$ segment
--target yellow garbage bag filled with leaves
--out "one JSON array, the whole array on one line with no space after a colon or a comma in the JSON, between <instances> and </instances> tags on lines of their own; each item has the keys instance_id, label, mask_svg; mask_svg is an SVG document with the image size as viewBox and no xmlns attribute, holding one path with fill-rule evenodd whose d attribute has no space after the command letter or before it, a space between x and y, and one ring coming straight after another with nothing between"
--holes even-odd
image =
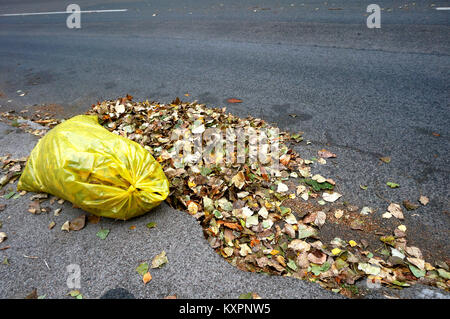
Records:
<instances>
[{"instance_id":1,"label":"yellow garbage bag filled with leaves","mask_svg":"<svg viewBox=\"0 0 450 319\"><path fill-rule=\"evenodd\" d=\"M32 151L18 184L18 190L23 190L37 192L46 192L69 201L86 211L96 215L124 220L144 214L159 204L169 195L169 183L159 163L154 159L150 153L138 144L123 137L110 132L98 124L97 116L78 115L56 126L45 136L38 143Z\"/></svg>"}]
</instances>

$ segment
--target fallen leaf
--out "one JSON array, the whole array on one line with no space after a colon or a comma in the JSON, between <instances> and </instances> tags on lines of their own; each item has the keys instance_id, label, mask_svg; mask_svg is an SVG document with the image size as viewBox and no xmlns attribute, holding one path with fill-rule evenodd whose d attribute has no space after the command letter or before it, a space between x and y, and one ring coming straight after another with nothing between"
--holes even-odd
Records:
<instances>
[{"instance_id":1,"label":"fallen leaf","mask_svg":"<svg viewBox=\"0 0 450 319\"><path fill-rule=\"evenodd\" d=\"M168 262L165 251L162 251L161 253L154 257L153 261L152 259L152 264L151 268L160 268L165 264Z\"/></svg>"},{"instance_id":2,"label":"fallen leaf","mask_svg":"<svg viewBox=\"0 0 450 319\"><path fill-rule=\"evenodd\" d=\"M234 98L231 98L227 99L227 102L230 103L242 103L242 101L243 100Z\"/></svg>"},{"instance_id":3,"label":"fallen leaf","mask_svg":"<svg viewBox=\"0 0 450 319\"><path fill-rule=\"evenodd\" d=\"M158 225L154 222L150 222L146 224L146 227L150 229L155 227Z\"/></svg>"},{"instance_id":4,"label":"fallen leaf","mask_svg":"<svg viewBox=\"0 0 450 319\"><path fill-rule=\"evenodd\" d=\"M403 206L408 210L414 210L420 207L419 206L418 204L414 204L407 200L404 200L403 202Z\"/></svg>"},{"instance_id":5,"label":"fallen leaf","mask_svg":"<svg viewBox=\"0 0 450 319\"><path fill-rule=\"evenodd\" d=\"M426 205L430 202L429 201L428 197L422 195L421 197L420 195L419 201L421 204L425 206ZM0 210L1 212L1 208Z\"/></svg>"},{"instance_id":6,"label":"fallen leaf","mask_svg":"<svg viewBox=\"0 0 450 319\"><path fill-rule=\"evenodd\" d=\"M314 221L314 224L319 227L323 226L325 223L327 215L322 211L318 211L316 215L316 217Z\"/></svg>"},{"instance_id":7,"label":"fallen leaf","mask_svg":"<svg viewBox=\"0 0 450 319\"><path fill-rule=\"evenodd\" d=\"M84 214L70 221L69 226L69 230L78 231L84 228L85 227L86 219L86 215Z\"/></svg>"},{"instance_id":8,"label":"fallen leaf","mask_svg":"<svg viewBox=\"0 0 450 319\"><path fill-rule=\"evenodd\" d=\"M147 284L152 278L151 274L148 272L146 272L143 276L142 281L143 279L144 284Z\"/></svg>"},{"instance_id":9,"label":"fallen leaf","mask_svg":"<svg viewBox=\"0 0 450 319\"><path fill-rule=\"evenodd\" d=\"M418 268L412 265L409 265L409 268L415 277L420 278L425 276L426 272L426 270L421 270Z\"/></svg>"},{"instance_id":10,"label":"fallen leaf","mask_svg":"<svg viewBox=\"0 0 450 319\"><path fill-rule=\"evenodd\" d=\"M342 196L342 195L336 192L328 193L329 192L324 192L322 195L322 197L325 201L330 202L334 202Z\"/></svg>"},{"instance_id":11,"label":"fallen leaf","mask_svg":"<svg viewBox=\"0 0 450 319\"><path fill-rule=\"evenodd\" d=\"M281 182L279 182L277 188L277 192L281 193L283 192L287 192L289 190L287 185Z\"/></svg>"},{"instance_id":12,"label":"fallen leaf","mask_svg":"<svg viewBox=\"0 0 450 319\"><path fill-rule=\"evenodd\" d=\"M148 263L144 262L146 263L141 263L136 269L137 272L142 276L144 276L148 271L149 267Z\"/></svg>"},{"instance_id":13,"label":"fallen leaf","mask_svg":"<svg viewBox=\"0 0 450 319\"><path fill-rule=\"evenodd\" d=\"M406 247L405 250L407 254L416 258L422 258L422 254L420 249L416 247L412 246L410 247Z\"/></svg>"},{"instance_id":14,"label":"fallen leaf","mask_svg":"<svg viewBox=\"0 0 450 319\"><path fill-rule=\"evenodd\" d=\"M29 205L28 212L32 213L33 214L40 214L41 212L40 201L38 200L33 200Z\"/></svg>"},{"instance_id":15,"label":"fallen leaf","mask_svg":"<svg viewBox=\"0 0 450 319\"><path fill-rule=\"evenodd\" d=\"M90 224L96 224L100 221L101 217L100 216L92 215L88 215L87 218L87 222ZM56 214L56 211L55 212Z\"/></svg>"},{"instance_id":16,"label":"fallen leaf","mask_svg":"<svg viewBox=\"0 0 450 319\"><path fill-rule=\"evenodd\" d=\"M447 280L450 280L450 272L447 271L443 269L437 269L439 276Z\"/></svg>"},{"instance_id":17,"label":"fallen leaf","mask_svg":"<svg viewBox=\"0 0 450 319\"><path fill-rule=\"evenodd\" d=\"M302 240L296 239L294 239L289 243L288 248L292 249L297 252L306 252L310 250L311 246L306 242Z\"/></svg>"},{"instance_id":18,"label":"fallen leaf","mask_svg":"<svg viewBox=\"0 0 450 319\"><path fill-rule=\"evenodd\" d=\"M363 230L363 228L364 222L358 219L353 220L350 224L350 227L355 230Z\"/></svg>"},{"instance_id":19,"label":"fallen leaf","mask_svg":"<svg viewBox=\"0 0 450 319\"><path fill-rule=\"evenodd\" d=\"M327 257L325 254L319 251L315 251L317 252L307 254L307 257L309 261L315 264L321 265L322 264L326 261Z\"/></svg>"},{"instance_id":20,"label":"fallen leaf","mask_svg":"<svg viewBox=\"0 0 450 319\"><path fill-rule=\"evenodd\" d=\"M407 257L407 260L412 264L417 267L421 270L424 270L425 268L425 263L423 259L411 257Z\"/></svg>"},{"instance_id":21,"label":"fallen leaf","mask_svg":"<svg viewBox=\"0 0 450 319\"><path fill-rule=\"evenodd\" d=\"M391 162L391 158L389 157L381 157L380 160L385 163L390 163Z\"/></svg>"},{"instance_id":22,"label":"fallen leaf","mask_svg":"<svg viewBox=\"0 0 450 319\"><path fill-rule=\"evenodd\" d=\"M336 154L333 153L325 149L321 149L323 150L318 151L318 155L323 158L336 158Z\"/></svg>"},{"instance_id":23,"label":"fallen leaf","mask_svg":"<svg viewBox=\"0 0 450 319\"><path fill-rule=\"evenodd\" d=\"M69 232L70 230L70 223L71 222L67 221L62 225L61 230Z\"/></svg>"},{"instance_id":24,"label":"fallen leaf","mask_svg":"<svg viewBox=\"0 0 450 319\"><path fill-rule=\"evenodd\" d=\"M195 202L191 201L188 206L188 210L189 214L193 215L197 214L198 210L198 206Z\"/></svg>"},{"instance_id":25,"label":"fallen leaf","mask_svg":"<svg viewBox=\"0 0 450 319\"><path fill-rule=\"evenodd\" d=\"M398 188L400 185L396 183L392 182L388 182L385 184L391 188Z\"/></svg>"},{"instance_id":26,"label":"fallen leaf","mask_svg":"<svg viewBox=\"0 0 450 319\"><path fill-rule=\"evenodd\" d=\"M0 232L0 243L4 242L7 238L7 234L4 232Z\"/></svg>"},{"instance_id":27,"label":"fallen leaf","mask_svg":"<svg viewBox=\"0 0 450 319\"><path fill-rule=\"evenodd\" d=\"M358 269L363 271L366 274L370 275L374 275L374 276L378 275L381 271L380 267L376 266L377 265L372 265L368 263L359 263L358 265Z\"/></svg>"},{"instance_id":28,"label":"fallen leaf","mask_svg":"<svg viewBox=\"0 0 450 319\"><path fill-rule=\"evenodd\" d=\"M250 247L249 248L247 244L240 244L240 252L239 250L240 255L244 257L247 256L247 255L252 253L252 251Z\"/></svg>"},{"instance_id":29,"label":"fallen leaf","mask_svg":"<svg viewBox=\"0 0 450 319\"><path fill-rule=\"evenodd\" d=\"M392 215L398 219L404 219L404 216L400 205L395 203L391 203L388 207L388 212L392 214Z\"/></svg>"},{"instance_id":30,"label":"fallen leaf","mask_svg":"<svg viewBox=\"0 0 450 319\"><path fill-rule=\"evenodd\" d=\"M384 218L388 219L392 217L394 215L390 214L392 213L386 212L382 215L382 218Z\"/></svg>"},{"instance_id":31,"label":"fallen leaf","mask_svg":"<svg viewBox=\"0 0 450 319\"><path fill-rule=\"evenodd\" d=\"M25 299L38 299L37 289L35 287L31 292L31 293L26 296Z\"/></svg>"},{"instance_id":32,"label":"fallen leaf","mask_svg":"<svg viewBox=\"0 0 450 319\"><path fill-rule=\"evenodd\" d=\"M373 209L369 207L366 206L362 208L360 212L361 215L368 215L372 213L373 213Z\"/></svg>"},{"instance_id":33,"label":"fallen leaf","mask_svg":"<svg viewBox=\"0 0 450 319\"><path fill-rule=\"evenodd\" d=\"M339 255L342 251L342 250L338 248L335 248L331 250L332 254L336 256L337 255Z\"/></svg>"},{"instance_id":34,"label":"fallen leaf","mask_svg":"<svg viewBox=\"0 0 450 319\"><path fill-rule=\"evenodd\" d=\"M109 229L102 229L96 233L96 236L103 240L105 240L108 235L110 231Z\"/></svg>"},{"instance_id":35,"label":"fallen leaf","mask_svg":"<svg viewBox=\"0 0 450 319\"><path fill-rule=\"evenodd\" d=\"M245 184L245 177L243 172L241 171L240 171L231 179L233 180L231 180L238 189L242 189L242 188Z\"/></svg>"},{"instance_id":36,"label":"fallen leaf","mask_svg":"<svg viewBox=\"0 0 450 319\"><path fill-rule=\"evenodd\" d=\"M343 216L344 212L343 210L339 209L335 211L334 214L335 218L338 219L339 219Z\"/></svg>"}]
</instances>

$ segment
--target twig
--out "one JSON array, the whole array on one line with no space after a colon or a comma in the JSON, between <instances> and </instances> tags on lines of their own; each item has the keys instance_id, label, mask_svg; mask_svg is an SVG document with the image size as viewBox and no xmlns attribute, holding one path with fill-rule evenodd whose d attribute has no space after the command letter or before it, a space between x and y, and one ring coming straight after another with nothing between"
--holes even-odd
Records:
<instances>
[{"instance_id":1,"label":"twig","mask_svg":"<svg viewBox=\"0 0 450 319\"><path fill-rule=\"evenodd\" d=\"M23 255L23 257L28 258L34 259L38 259L40 257L35 256L31 256Z\"/></svg>"}]
</instances>

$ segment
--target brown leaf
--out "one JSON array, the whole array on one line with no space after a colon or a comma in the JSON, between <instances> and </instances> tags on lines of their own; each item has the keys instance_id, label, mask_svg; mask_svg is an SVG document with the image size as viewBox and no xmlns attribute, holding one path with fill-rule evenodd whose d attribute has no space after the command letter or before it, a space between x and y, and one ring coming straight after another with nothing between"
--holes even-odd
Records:
<instances>
[{"instance_id":1,"label":"brown leaf","mask_svg":"<svg viewBox=\"0 0 450 319\"><path fill-rule=\"evenodd\" d=\"M86 214L84 214L70 221L69 225L69 229L71 230L78 231L84 228L85 227L86 219Z\"/></svg>"},{"instance_id":2,"label":"brown leaf","mask_svg":"<svg viewBox=\"0 0 450 319\"><path fill-rule=\"evenodd\" d=\"M92 215L88 215L87 218L88 223L91 224L96 224L100 221L101 217L100 216Z\"/></svg>"},{"instance_id":3,"label":"brown leaf","mask_svg":"<svg viewBox=\"0 0 450 319\"><path fill-rule=\"evenodd\" d=\"M38 298L37 289L35 288L24 298L27 299L36 299Z\"/></svg>"},{"instance_id":4,"label":"brown leaf","mask_svg":"<svg viewBox=\"0 0 450 319\"><path fill-rule=\"evenodd\" d=\"M243 100L234 98L230 98L226 101L229 103L242 103L242 101Z\"/></svg>"},{"instance_id":5,"label":"brown leaf","mask_svg":"<svg viewBox=\"0 0 450 319\"><path fill-rule=\"evenodd\" d=\"M221 220L220 220L216 222L218 223L216 224L223 224L224 226L234 230L238 230L241 231L243 229L242 226L237 223L228 222Z\"/></svg>"},{"instance_id":6,"label":"brown leaf","mask_svg":"<svg viewBox=\"0 0 450 319\"><path fill-rule=\"evenodd\" d=\"M307 257L310 262L321 265L322 264L326 261L327 257L325 254L319 251L315 251L308 254Z\"/></svg>"},{"instance_id":7,"label":"brown leaf","mask_svg":"<svg viewBox=\"0 0 450 319\"><path fill-rule=\"evenodd\" d=\"M364 222L358 219L356 219L351 222L350 227L355 230L363 230L363 228Z\"/></svg>"},{"instance_id":8,"label":"brown leaf","mask_svg":"<svg viewBox=\"0 0 450 319\"><path fill-rule=\"evenodd\" d=\"M420 207L419 206L418 204L414 204L407 200L404 200L403 202L403 206L408 210L414 210Z\"/></svg>"},{"instance_id":9,"label":"brown leaf","mask_svg":"<svg viewBox=\"0 0 450 319\"><path fill-rule=\"evenodd\" d=\"M323 150L318 151L318 155L323 158L335 158L336 156L337 155L325 149L321 149Z\"/></svg>"},{"instance_id":10,"label":"brown leaf","mask_svg":"<svg viewBox=\"0 0 450 319\"><path fill-rule=\"evenodd\" d=\"M399 219L404 219L404 216L401 208L400 205L399 205L395 203L391 203L388 207L388 211L395 217Z\"/></svg>"},{"instance_id":11,"label":"brown leaf","mask_svg":"<svg viewBox=\"0 0 450 319\"><path fill-rule=\"evenodd\" d=\"M33 200L29 205L28 213L29 212L33 214L39 214L41 213L40 202L39 200Z\"/></svg>"},{"instance_id":12,"label":"brown leaf","mask_svg":"<svg viewBox=\"0 0 450 319\"><path fill-rule=\"evenodd\" d=\"M245 176L243 172L241 171L239 171L231 180L238 189L242 189L242 188L245 184Z\"/></svg>"}]
</instances>

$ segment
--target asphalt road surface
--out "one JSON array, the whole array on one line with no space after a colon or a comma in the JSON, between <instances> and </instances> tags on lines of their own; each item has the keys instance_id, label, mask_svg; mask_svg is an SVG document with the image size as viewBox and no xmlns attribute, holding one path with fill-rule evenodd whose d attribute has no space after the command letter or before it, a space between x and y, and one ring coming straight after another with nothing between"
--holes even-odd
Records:
<instances>
[{"instance_id":1,"label":"asphalt road surface","mask_svg":"<svg viewBox=\"0 0 450 319\"><path fill-rule=\"evenodd\" d=\"M449 162L450 114L449 110L450 32L450 11L435 9L450 6L449 1L376 1L382 9L380 29L368 29L366 8L372 1L97 1L78 1L82 10L129 9L125 12L81 14L81 29L67 29L66 14L27 16L0 16L0 111L30 109L34 106L52 105L60 117L83 113L95 102L131 94L137 100L151 99L169 103L177 96L189 101L196 100L211 106L225 106L236 115L260 117L289 131L302 131L311 144L302 143L296 148L304 158L311 158L324 147L338 155L326 165L314 166L314 171L334 179L344 200L355 205L375 207L374 218L380 219L389 202L416 201L421 194L430 198L430 204L405 214L409 242L421 248L429 260L449 260ZM123 287L134 296L159 298L173 293L185 298L236 297L250 289L265 297L320 298L338 296L303 281L244 273L230 266L208 247L199 227L187 214L174 211L164 205L142 218L125 223L104 221L102 225L90 225L81 232L66 234L58 231L62 223L81 213L67 206L57 223L58 230L50 235L46 227L50 219L26 213L27 202L19 200L0 214L11 248L0 252L0 258L7 256L11 261L10 268L0 267L0 297L24 297L33 287L50 298L64 297L67 292L65 266L71 263L80 264L83 273L81 290L86 297L99 298L113 288ZM66 11L60 1L7 0L0 3L0 14ZM2 125L1 153L28 154L36 141ZM149 285L144 287L134 269L142 261L148 260L165 248L168 252L169 266L157 272ZM100 242L94 235L101 226L111 228L110 242ZM154 233L144 234L146 222L154 218L160 226ZM428 298L435 292L410 289L412 296ZM242 99L243 103L230 105L225 101L232 97ZM385 185L388 180L401 184L400 188L391 189ZM381 156L391 156L390 164L380 164ZM134 234L128 229L132 224L143 229ZM329 228L330 235L340 230ZM31 260L23 255L40 257Z\"/></svg>"}]
</instances>

